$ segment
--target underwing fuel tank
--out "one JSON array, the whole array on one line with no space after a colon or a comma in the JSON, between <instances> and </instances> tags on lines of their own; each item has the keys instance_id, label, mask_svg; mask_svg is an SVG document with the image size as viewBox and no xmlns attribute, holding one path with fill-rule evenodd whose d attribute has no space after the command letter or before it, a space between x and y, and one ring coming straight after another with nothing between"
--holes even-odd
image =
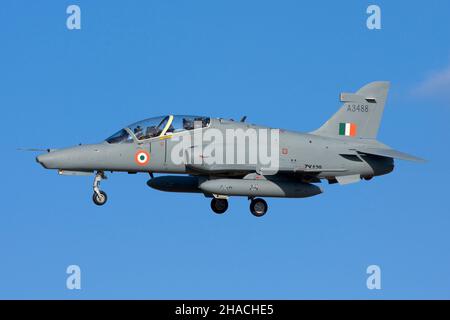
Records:
<instances>
[{"instance_id":1,"label":"underwing fuel tank","mask_svg":"<svg viewBox=\"0 0 450 320\"><path fill-rule=\"evenodd\" d=\"M205 193L231 196L272 197L302 198L311 197L322 193L324 191L319 187L312 184L299 182L283 181L259 180L231 179L213 179L200 183L199 188Z\"/></svg>"}]
</instances>

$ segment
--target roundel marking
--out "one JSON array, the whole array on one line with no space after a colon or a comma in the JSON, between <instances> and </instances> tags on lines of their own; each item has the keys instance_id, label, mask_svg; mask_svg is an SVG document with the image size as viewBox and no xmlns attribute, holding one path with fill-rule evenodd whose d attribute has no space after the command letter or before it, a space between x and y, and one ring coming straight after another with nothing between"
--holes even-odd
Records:
<instances>
[{"instance_id":1,"label":"roundel marking","mask_svg":"<svg viewBox=\"0 0 450 320\"><path fill-rule=\"evenodd\" d=\"M150 154L147 152L143 150L140 150L136 152L135 157L135 162L140 166L144 166L148 164L150 160Z\"/></svg>"}]
</instances>

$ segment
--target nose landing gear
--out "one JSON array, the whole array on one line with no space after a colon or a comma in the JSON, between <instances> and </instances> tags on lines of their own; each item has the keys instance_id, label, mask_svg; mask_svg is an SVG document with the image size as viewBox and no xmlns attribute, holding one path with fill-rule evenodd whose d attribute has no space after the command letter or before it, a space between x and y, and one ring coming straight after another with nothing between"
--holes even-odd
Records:
<instances>
[{"instance_id":1,"label":"nose landing gear","mask_svg":"<svg viewBox=\"0 0 450 320\"><path fill-rule=\"evenodd\" d=\"M107 194L103 191L99 191L99 194L98 194L94 192L93 197L93 201L96 205L100 206L104 205L107 201Z\"/></svg>"},{"instance_id":2,"label":"nose landing gear","mask_svg":"<svg viewBox=\"0 0 450 320\"><path fill-rule=\"evenodd\" d=\"M93 201L96 205L100 206L104 205L107 201L107 194L103 191L101 191L99 187L102 180L107 178L104 172L98 171L94 179L93 188L94 192L92 197Z\"/></svg>"}]
</instances>

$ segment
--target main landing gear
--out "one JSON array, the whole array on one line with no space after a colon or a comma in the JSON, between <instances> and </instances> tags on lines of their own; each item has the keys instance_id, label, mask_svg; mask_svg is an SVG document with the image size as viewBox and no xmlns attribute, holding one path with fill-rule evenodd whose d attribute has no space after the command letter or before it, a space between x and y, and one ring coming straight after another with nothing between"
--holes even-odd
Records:
<instances>
[{"instance_id":1,"label":"main landing gear","mask_svg":"<svg viewBox=\"0 0 450 320\"><path fill-rule=\"evenodd\" d=\"M215 213L219 214L223 214L228 208L228 200L224 198L213 198L211 202L211 208Z\"/></svg>"},{"instance_id":2,"label":"main landing gear","mask_svg":"<svg viewBox=\"0 0 450 320\"><path fill-rule=\"evenodd\" d=\"M256 217L261 217L265 215L268 209L268 205L267 205L266 201L260 198L249 198L250 201L251 199L250 206L250 212ZM225 198L213 198L211 201L211 208L215 213L220 214L221 214L225 213L228 208L228 200Z\"/></svg>"},{"instance_id":3,"label":"main landing gear","mask_svg":"<svg viewBox=\"0 0 450 320\"><path fill-rule=\"evenodd\" d=\"M252 214L256 217L261 217L265 215L268 209L268 205L267 205L266 201L260 198L254 198L256 199L252 199L250 205L250 210Z\"/></svg>"},{"instance_id":4,"label":"main landing gear","mask_svg":"<svg viewBox=\"0 0 450 320\"><path fill-rule=\"evenodd\" d=\"M100 183L103 179L107 179L106 174L105 176L104 172L98 171L94 179L93 188L94 192L92 197L93 201L96 205L100 206L104 205L107 201L107 194L103 191L99 189Z\"/></svg>"}]
</instances>

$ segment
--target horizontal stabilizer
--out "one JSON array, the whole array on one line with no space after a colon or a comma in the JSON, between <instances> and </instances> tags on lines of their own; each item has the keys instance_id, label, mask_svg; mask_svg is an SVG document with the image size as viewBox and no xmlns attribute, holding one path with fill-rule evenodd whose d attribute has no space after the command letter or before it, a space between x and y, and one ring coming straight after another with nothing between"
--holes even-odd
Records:
<instances>
[{"instance_id":1,"label":"horizontal stabilizer","mask_svg":"<svg viewBox=\"0 0 450 320\"><path fill-rule=\"evenodd\" d=\"M359 147L355 150L361 153L386 157L403 160L409 161L420 162L426 162L426 160L421 158L416 157L399 151L392 149L383 148L365 147Z\"/></svg>"}]
</instances>

